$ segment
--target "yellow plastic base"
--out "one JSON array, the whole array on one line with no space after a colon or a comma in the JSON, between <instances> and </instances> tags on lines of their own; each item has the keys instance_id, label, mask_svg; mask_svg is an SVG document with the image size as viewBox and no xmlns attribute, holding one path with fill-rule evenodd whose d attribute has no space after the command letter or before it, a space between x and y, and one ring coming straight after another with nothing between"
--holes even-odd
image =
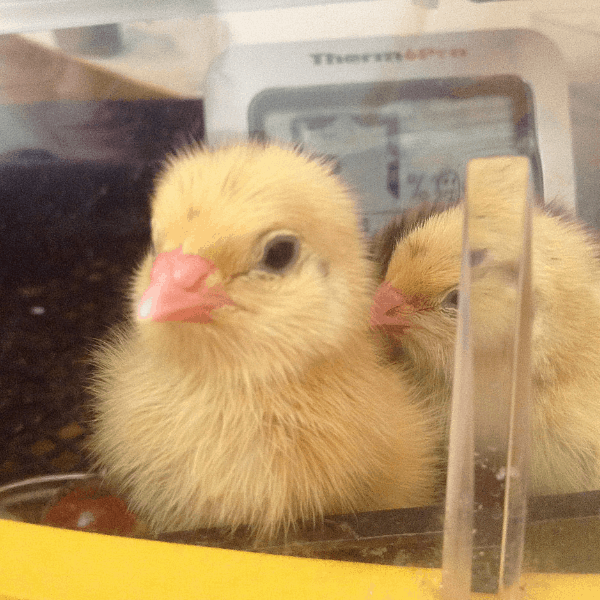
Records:
<instances>
[{"instance_id":1,"label":"yellow plastic base","mask_svg":"<svg viewBox=\"0 0 600 600\"><path fill-rule=\"evenodd\" d=\"M405 568L267 555L92 534L0 520L0 600L88 600L205 599L224 600L233 599L256 600L280 599L307 600L393 600L397 599L438 600L441 571L433 569ZM600 597L600 575L545 575L531 574L523 577L524 598L535 600L563 600L567 598L594 600ZM484 594L473 594L473 599L494 597Z\"/></svg>"}]
</instances>

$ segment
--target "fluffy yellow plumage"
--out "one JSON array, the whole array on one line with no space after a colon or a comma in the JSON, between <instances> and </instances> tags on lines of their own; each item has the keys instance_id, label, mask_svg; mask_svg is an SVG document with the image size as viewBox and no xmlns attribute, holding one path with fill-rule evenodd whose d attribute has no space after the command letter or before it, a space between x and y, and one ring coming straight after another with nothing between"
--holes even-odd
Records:
<instances>
[{"instance_id":1,"label":"fluffy yellow plumage","mask_svg":"<svg viewBox=\"0 0 600 600\"><path fill-rule=\"evenodd\" d=\"M326 513L417 505L431 499L435 480L434 432L399 374L381 362L369 333L368 316L375 286L351 198L327 166L293 150L272 145L243 144L212 151L192 147L172 158L156 184L152 205L153 248L134 276L131 323L113 334L97 351L94 392L95 425L90 447L109 480L156 532L199 527L248 525L260 536L270 536L301 520L313 521ZM172 278L185 282L186 290L175 298L175 314L161 313L159 302L166 276L158 265L174 264ZM184 305L197 289L208 298L198 313ZM189 278L197 265L207 270L195 284Z\"/></svg>"},{"instance_id":2,"label":"fluffy yellow plumage","mask_svg":"<svg viewBox=\"0 0 600 600\"><path fill-rule=\"evenodd\" d=\"M600 281L599 247L592 235L573 217L553 208L535 209L533 225L533 292L535 317L533 327L532 354L533 399L532 410L532 453L531 476L532 492L537 494L600 489ZM375 252L384 279L401 293L403 306L394 310L401 318L394 330L388 326L388 337L393 355L421 397L439 412L440 421L447 426L452 379L463 217L461 205L451 207L422 206L393 221L375 240ZM515 315L517 253L511 233L519 224L510 203L489 206L486 214L477 215L488 228L484 238L471 240L471 247L475 249L472 285L482 305L477 308L477 314L487 314L486 319L473 325L478 347L495 351L510 343L510 324Z\"/></svg>"}]
</instances>

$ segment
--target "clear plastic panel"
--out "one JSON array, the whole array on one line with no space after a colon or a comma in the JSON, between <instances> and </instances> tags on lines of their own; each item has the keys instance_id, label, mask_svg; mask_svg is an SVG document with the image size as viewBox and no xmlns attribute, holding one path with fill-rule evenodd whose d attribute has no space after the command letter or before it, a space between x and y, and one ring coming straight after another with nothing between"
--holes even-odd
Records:
<instances>
[{"instance_id":1,"label":"clear plastic panel","mask_svg":"<svg viewBox=\"0 0 600 600\"><path fill-rule=\"evenodd\" d=\"M531 285L532 213L533 196L527 158L507 158L475 159L468 164L464 218L459 310L450 436L443 560L444 577L442 586L444 597L453 600L469 597L472 581L474 539L485 537L487 544L498 548L498 555L491 562L491 579L495 579L497 591L505 598L516 598L519 588L527 508L527 475L530 438L531 370L532 291ZM513 221L513 226L506 229L505 244L513 248L512 261L517 292L504 324L509 334L505 342L494 348L485 334L484 324L489 317L490 308L489 289L484 280L491 278L495 269L503 270L497 257L499 249L486 243L492 236L491 229L498 226L492 215L493 210ZM475 515L480 511L496 511L496 522L485 532L477 531Z\"/></svg>"}]
</instances>

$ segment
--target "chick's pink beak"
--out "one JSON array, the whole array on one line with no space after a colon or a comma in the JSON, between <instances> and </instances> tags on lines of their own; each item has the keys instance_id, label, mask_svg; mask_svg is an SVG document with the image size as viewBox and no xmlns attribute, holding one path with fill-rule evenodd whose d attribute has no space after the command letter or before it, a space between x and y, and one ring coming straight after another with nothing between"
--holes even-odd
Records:
<instances>
[{"instance_id":1,"label":"chick's pink beak","mask_svg":"<svg viewBox=\"0 0 600 600\"><path fill-rule=\"evenodd\" d=\"M207 288L206 279L217 270L213 262L200 256L183 254L181 247L175 250L158 254L152 268L150 285L143 295L138 307L138 317L145 320L162 321L180 321L202 323L207 323L212 320L211 311L222 306L234 304L220 283Z\"/></svg>"},{"instance_id":2,"label":"chick's pink beak","mask_svg":"<svg viewBox=\"0 0 600 600\"><path fill-rule=\"evenodd\" d=\"M370 321L371 327L381 329L389 333L399 335L412 325L407 315L414 313L415 309L407 300L400 290L394 287L388 282L384 282L377 289L371 309L371 316Z\"/></svg>"}]
</instances>

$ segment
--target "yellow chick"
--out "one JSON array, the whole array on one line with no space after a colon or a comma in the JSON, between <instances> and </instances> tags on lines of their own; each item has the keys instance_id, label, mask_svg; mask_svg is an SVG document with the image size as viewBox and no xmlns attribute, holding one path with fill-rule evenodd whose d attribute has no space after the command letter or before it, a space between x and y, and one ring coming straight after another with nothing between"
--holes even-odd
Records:
<instances>
[{"instance_id":1,"label":"yellow chick","mask_svg":"<svg viewBox=\"0 0 600 600\"><path fill-rule=\"evenodd\" d=\"M534 317L532 347L532 449L530 483L533 494L582 491L600 488L600 250L596 240L576 218L554 207L535 207L533 225L533 279ZM393 358L400 365L421 398L436 409L447 433L453 370L453 360L457 315L463 212L462 205L435 207L426 204L398 218L374 239L374 252L383 281L377 293L371 323L385 332ZM476 215L487 224L487 238L472 240L473 289L484 304L477 314L487 314L485 321L474 323L473 330L479 348L497 349L510 342L517 290L517 248L504 240L515 238L507 233L517 226L514 212L509 203L490 206L486 214Z\"/></svg>"},{"instance_id":2,"label":"yellow chick","mask_svg":"<svg viewBox=\"0 0 600 600\"><path fill-rule=\"evenodd\" d=\"M351 197L329 167L291 148L250 143L209 151L193 146L172 157L157 182L152 201L152 248L134 276L131 321L96 350L96 375L93 385L95 420L90 448L108 479L155 532L215 526L249 526L257 536L266 537L285 531L297 521L317 521L323 514L419 505L431 500L435 482L435 437L430 422L414 400L401 376L380 358L369 328L369 312L376 284Z\"/></svg>"}]
</instances>

